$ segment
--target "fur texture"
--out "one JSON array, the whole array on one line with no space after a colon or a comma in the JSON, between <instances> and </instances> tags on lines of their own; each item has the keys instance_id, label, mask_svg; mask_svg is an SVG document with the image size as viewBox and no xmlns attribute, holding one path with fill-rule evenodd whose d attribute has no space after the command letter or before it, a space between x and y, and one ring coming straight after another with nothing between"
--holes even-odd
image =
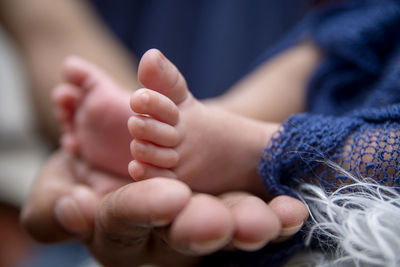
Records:
<instances>
[{"instance_id":1,"label":"fur texture","mask_svg":"<svg viewBox=\"0 0 400 267\"><path fill-rule=\"evenodd\" d=\"M308 207L311 215L311 222L306 245L310 245L311 240L316 239L325 248L323 252L306 252L296 257L290 262L289 266L382 266L389 267L400 266L400 195L396 188L381 185L369 179L358 179L333 163L327 164L341 174L345 175L354 181L351 185L346 185L331 193L327 193L319 186L304 184L299 187L298 194Z\"/></svg>"}]
</instances>

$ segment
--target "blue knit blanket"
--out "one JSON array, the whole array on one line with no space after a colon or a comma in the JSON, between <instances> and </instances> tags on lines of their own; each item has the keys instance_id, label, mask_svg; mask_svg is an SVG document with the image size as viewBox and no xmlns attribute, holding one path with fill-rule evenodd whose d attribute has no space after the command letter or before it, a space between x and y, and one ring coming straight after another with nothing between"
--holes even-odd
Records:
<instances>
[{"instance_id":1,"label":"blue knit blanket","mask_svg":"<svg viewBox=\"0 0 400 267\"><path fill-rule=\"evenodd\" d=\"M277 47L260 58L259 63L305 39L311 40L324 52L324 58L311 79L307 92L307 113L292 115L284 124L263 152L259 170L266 189L271 196L282 194L296 195L293 190L300 184L305 182L319 184L329 191L351 182L347 178L329 167L326 163L331 162L360 177L369 177L380 183L395 187L399 187L400 159L400 1L390 0L355 0L342 2L320 8L308 17L284 40ZM302 245L303 234L299 233L292 239L285 243L274 246L268 246L256 252L239 252L224 254L219 266L279 266Z\"/></svg>"}]
</instances>

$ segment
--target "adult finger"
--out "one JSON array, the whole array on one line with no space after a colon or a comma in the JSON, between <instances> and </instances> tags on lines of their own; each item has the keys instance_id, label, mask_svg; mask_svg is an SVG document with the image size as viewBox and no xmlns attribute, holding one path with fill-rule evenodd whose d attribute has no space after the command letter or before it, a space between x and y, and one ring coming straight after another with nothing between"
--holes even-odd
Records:
<instances>
[{"instance_id":1,"label":"adult finger","mask_svg":"<svg viewBox=\"0 0 400 267\"><path fill-rule=\"evenodd\" d=\"M108 173L93 169L84 162L74 158L73 166L70 168L73 173L75 181L69 194L62 197L56 201L54 209L56 218L63 228L83 241L91 240L93 232L94 221L98 206L105 195L133 181L124 177L118 177Z\"/></svg>"},{"instance_id":2,"label":"adult finger","mask_svg":"<svg viewBox=\"0 0 400 267\"><path fill-rule=\"evenodd\" d=\"M164 258L167 250L172 251L161 239L153 236L153 227L161 227L169 225L187 204L190 200L191 196L191 191L184 183L174 180L163 178L154 178L147 180L129 184L107 195L99 207L95 222L95 230L93 239L89 245L94 255L98 259L105 265L122 266L126 263L130 266L134 266L145 263L148 261L157 262L157 259L161 254Z\"/></svg>"},{"instance_id":3,"label":"adult finger","mask_svg":"<svg viewBox=\"0 0 400 267\"><path fill-rule=\"evenodd\" d=\"M245 192L229 192L220 196L221 199L229 209L233 217L235 225L235 229L232 241L233 247L243 250L252 251L259 249L272 240L276 239L281 231L281 224L280 220L271 207L261 199L253 195L251 195Z\"/></svg>"},{"instance_id":4,"label":"adult finger","mask_svg":"<svg viewBox=\"0 0 400 267\"><path fill-rule=\"evenodd\" d=\"M70 157L66 152L59 151L52 155L38 175L32 189L31 193L22 210L21 217L22 226L37 240L41 242L53 242L65 239L70 236L57 221L54 212L55 202L62 196L70 194L74 184L73 176L68 166L70 163Z\"/></svg>"},{"instance_id":5,"label":"adult finger","mask_svg":"<svg viewBox=\"0 0 400 267\"><path fill-rule=\"evenodd\" d=\"M303 226L309 215L308 210L304 203L297 199L286 195L282 195L274 198L269 204L271 208L278 217L282 224L282 229L276 242L283 241L289 238L300 230Z\"/></svg>"},{"instance_id":6,"label":"adult finger","mask_svg":"<svg viewBox=\"0 0 400 267\"><path fill-rule=\"evenodd\" d=\"M226 246L231 241L234 231L234 222L230 210L217 198L213 196L204 194L194 194L190 201L174 220L166 235L166 242L174 249L188 255L204 255L212 253Z\"/></svg>"}]
</instances>

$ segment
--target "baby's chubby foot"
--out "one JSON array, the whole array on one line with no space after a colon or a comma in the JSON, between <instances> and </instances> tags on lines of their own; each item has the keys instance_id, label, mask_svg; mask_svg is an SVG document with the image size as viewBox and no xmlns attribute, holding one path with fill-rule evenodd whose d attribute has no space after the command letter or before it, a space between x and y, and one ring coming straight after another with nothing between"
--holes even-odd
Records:
<instances>
[{"instance_id":1,"label":"baby's chubby foot","mask_svg":"<svg viewBox=\"0 0 400 267\"><path fill-rule=\"evenodd\" d=\"M129 133L126 124L128 119L133 113L129 107L129 95L128 91L121 89L117 84L98 68L83 59L76 57L70 57L65 60L63 67L63 72L65 83L56 87L53 94L57 115L62 125L63 131L61 142L62 146L69 151L79 155L90 164L98 168L124 176L128 176L127 166L131 158L129 148L129 144L132 138Z\"/></svg>"},{"instance_id":2,"label":"baby's chubby foot","mask_svg":"<svg viewBox=\"0 0 400 267\"><path fill-rule=\"evenodd\" d=\"M195 191L211 193L215 194L231 190L248 190L255 193L262 193L262 185L257 173L257 166L262 150L272 133L278 128L274 124L265 124L230 113L214 107L207 107L194 98L188 90L185 80L176 67L157 50L151 49L144 55L139 65L138 77L140 81L146 88L137 90L131 97L130 104L133 111L138 114L129 118L128 127L131 134L135 139L131 142L131 151L135 160L130 163L129 171L134 180L141 180L158 176L177 178L187 183Z\"/></svg>"}]
</instances>

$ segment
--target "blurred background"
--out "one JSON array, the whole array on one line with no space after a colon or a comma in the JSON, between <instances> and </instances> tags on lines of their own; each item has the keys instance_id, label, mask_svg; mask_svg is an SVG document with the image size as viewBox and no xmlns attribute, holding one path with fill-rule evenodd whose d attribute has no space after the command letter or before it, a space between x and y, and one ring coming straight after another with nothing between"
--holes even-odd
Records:
<instances>
[{"instance_id":1,"label":"blurred background","mask_svg":"<svg viewBox=\"0 0 400 267\"><path fill-rule=\"evenodd\" d=\"M0 237L0 266L97 266L84 248L75 242L51 245L39 245L32 240L20 229L18 220L19 210L26 199L35 176L46 159L56 147L59 131L53 115L50 97L52 88L61 81L60 68L63 58L72 54L83 56L102 67L124 86L131 88L136 84L136 62L146 50L155 47L159 49L176 64L186 77L189 85L196 97L205 98L216 96L224 92L244 75L255 60L294 27L316 1L306 0L211 0L197 1L175 0L144 0L140 1L118 0L113 1L103 0L81 1L59 0L0 0Z\"/></svg>"},{"instance_id":2,"label":"blurred background","mask_svg":"<svg viewBox=\"0 0 400 267\"><path fill-rule=\"evenodd\" d=\"M51 145L42 137L38 129L36 113L32 103L26 67L13 41L8 35L4 28L0 26L0 235L3 239L0 243L0 267L22 266L96 266L89 256L86 250L78 244L72 243L52 245L40 245L34 242L19 226L19 209L27 198L31 186L37 173L42 165L50 154L52 149Z\"/></svg>"}]
</instances>

